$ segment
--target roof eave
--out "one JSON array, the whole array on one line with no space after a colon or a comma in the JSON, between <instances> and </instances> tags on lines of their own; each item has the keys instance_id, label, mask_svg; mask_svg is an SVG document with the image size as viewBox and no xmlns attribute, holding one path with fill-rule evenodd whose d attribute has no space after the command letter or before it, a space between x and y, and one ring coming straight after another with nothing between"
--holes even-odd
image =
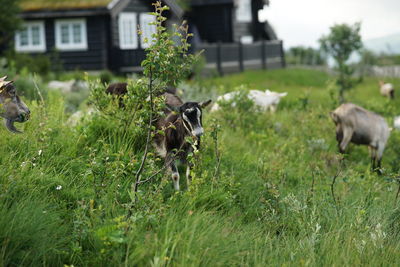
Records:
<instances>
[{"instance_id":1,"label":"roof eave","mask_svg":"<svg viewBox=\"0 0 400 267\"><path fill-rule=\"evenodd\" d=\"M50 18L55 17L78 17L87 16L104 15L109 14L109 10L107 8L103 7L102 8L98 8L78 9L61 9L57 10L49 9L34 10L30 11L24 11L20 13L20 17L24 19Z\"/></svg>"},{"instance_id":2,"label":"roof eave","mask_svg":"<svg viewBox=\"0 0 400 267\"><path fill-rule=\"evenodd\" d=\"M71 17L84 16L103 15L110 14L114 16L121 12L129 3L130 0L113 0L105 7L101 7L81 9L46 9L30 10L26 10L20 13L20 17L26 19L42 18L59 17ZM173 15L180 19L184 16L184 10L173 0L163 0L164 3L170 7L170 10Z\"/></svg>"},{"instance_id":3,"label":"roof eave","mask_svg":"<svg viewBox=\"0 0 400 267\"><path fill-rule=\"evenodd\" d=\"M184 14L184 10L177 4L175 0L163 0L168 7L169 5L169 7L171 11L176 17L180 19L182 18Z\"/></svg>"}]
</instances>

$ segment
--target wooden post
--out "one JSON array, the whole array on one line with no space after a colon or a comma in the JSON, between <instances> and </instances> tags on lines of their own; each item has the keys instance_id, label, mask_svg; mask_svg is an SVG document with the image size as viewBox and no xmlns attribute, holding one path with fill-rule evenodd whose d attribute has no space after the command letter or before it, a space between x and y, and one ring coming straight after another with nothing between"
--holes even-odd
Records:
<instances>
[{"instance_id":1,"label":"wooden post","mask_svg":"<svg viewBox=\"0 0 400 267\"><path fill-rule=\"evenodd\" d=\"M261 42L261 57L262 69L267 69L267 65L266 50L265 40L263 39Z\"/></svg>"},{"instance_id":2,"label":"wooden post","mask_svg":"<svg viewBox=\"0 0 400 267\"><path fill-rule=\"evenodd\" d=\"M222 42L218 41L217 46L217 69L221 77L222 76L223 76L222 64L221 55L221 43Z\"/></svg>"},{"instance_id":3,"label":"wooden post","mask_svg":"<svg viewBox=\"0 0 400 267\"><path fill-rule=\"evenodd\" d=\"M283 46L283 40L281 40L280 43L281 62L282 67L285 68L286 66L284 51Z\"/></svg>"},{"instance_id":4,"label":"wooden post","mask_svg":"<svg viewBox=\"0 0 400 267\"><path fill-rule=\"evenodd\" d=\"M238 61L239 59L239 68L240 72L243 72L244 70L243 53L243 46L241 41L239 39L238 48L239 56Z\"/></svg>"}]
</instances>

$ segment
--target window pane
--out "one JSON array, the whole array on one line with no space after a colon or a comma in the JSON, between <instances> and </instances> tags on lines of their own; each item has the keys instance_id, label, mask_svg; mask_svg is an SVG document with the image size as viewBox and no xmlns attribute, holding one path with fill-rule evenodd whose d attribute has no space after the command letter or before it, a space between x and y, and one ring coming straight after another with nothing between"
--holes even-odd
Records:
<instances>
[{"instance_id":1,"label":"window pane","mask_svg":"<svg viewBox=\"0 0 400 267\"><path fill-rule=\"evenodd\" d=\"M129 37L130 25L129 20L124 20L123 23L123 42L126 46L127 45L131 44L131 41Z\"/></svg>"},{"instance_id":2,"label":"window pane","mask_svg":"<svg viewBox=\"0 0 400 267\"><path fill-rule=\"evenodd\" d=\"M19 37L19 45L22 46L27 46L28 44L28 31L27 27L25 27L20 31L19 35L20 39Z\"/></svg>"},{"instance_id":3,"label":"window pane","mask_svg":"<svg viewBox=\"0 0 400 267\"><path fill-rule=\"evenodd\" d=\"M40 45L40 31L39 26L32 26L31 29L32 45Z\"/></svg>"},{"instance_id":4,"label":"window pane","mask_svg":"<svg viewBox=\"0 0 400 267\"><path fill-rule=\"evenodd\" d=\"M76 43L80 43L82 42L81 33L82 29L81 28L81 24L73 24L73 42Z\"/></svg>"},{"instance_id":5,"label":"window pane","mask_svg":"<svg viewBox=\"0 0 400 267\"><path fill-rule=\"evenodd\" d=\"M140 19L140 26L142 31L141 40L141 46L144 48L150 47L148 46L151 45L152 39L152 33L153 35L156 31L156 27L155 25L151 25L149 24L155 21L155 17L153 15L145 14L141 14ZM144 41L147 37L148 43L145 43Z\"/></svg>"},{"instance_id":6,"label":"window pane","mask_svg":"<svg viewBox=\"0 0 400 267\"><path fill-rule=\"evenodd\" d=\"M120 15L119 20L119 32L120 48L123 49L136 49L138 44L137 32L136 25L137 25L136 18L137 18L136 13L124 13Z\"/></svg>"},{"instance_id":7,"label":"window pane","mask_svg":"<svg viewBox=\"0 0 400 267\"><path fill-rule=\"evenodd\" d=\"M70 43L69 36L69 29L68 25L64 24L63 25L62 24L60 28L61 34L61 42L62 44L66 44Z\"/></svg>"},{"instance_id":8,"label":"window pane","mask_svg":"<svg viewBox=\"0 0 400 267\"><path fill-rule=\"evenodd\" d=\"M127 21L128 25L128 30L126 34L127 34L128 38L128 42L131 46L133 43L133 24L131 20L129 20Z\"/></svg>"}]
</instances>

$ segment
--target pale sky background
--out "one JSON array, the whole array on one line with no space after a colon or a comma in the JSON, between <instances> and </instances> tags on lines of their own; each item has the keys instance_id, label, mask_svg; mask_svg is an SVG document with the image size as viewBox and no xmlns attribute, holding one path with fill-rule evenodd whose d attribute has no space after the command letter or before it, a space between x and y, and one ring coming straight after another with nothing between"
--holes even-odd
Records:
<instances>
[{"instance_id":1,"label":"pale sky background","mask_svg":"<svg viewBox=\"0 0 400 267\"><path fill-rule=\"evenodd\" d=\"M262 15L266 17L275 30L279 38L284 40L285 49L293 46L302 45L315 47L319 47L318 40L322 35L329 33L329 27L335 23L354 23L358 21L362 22L361 31L363 40L367 40L394 34L400 34L400 0L270 0L270 6L265 8Z\"/></svg>"}]
</instances>

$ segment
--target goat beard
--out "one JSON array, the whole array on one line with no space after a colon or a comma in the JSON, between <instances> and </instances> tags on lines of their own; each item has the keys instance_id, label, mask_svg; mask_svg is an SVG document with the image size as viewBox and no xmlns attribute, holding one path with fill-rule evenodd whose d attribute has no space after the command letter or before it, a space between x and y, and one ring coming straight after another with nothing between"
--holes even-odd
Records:
<instances>
[{"instance_id":1,"label":"goat beard","mask_svg":"<svg viewBox=\"0 0 400 267\"><path fill-rule=\"evenodd\" d=\"M5 118L5 125L8 130L13 133L23 133L17 129L14 125L14 120Z\"/></svg>"}]
</instances>

